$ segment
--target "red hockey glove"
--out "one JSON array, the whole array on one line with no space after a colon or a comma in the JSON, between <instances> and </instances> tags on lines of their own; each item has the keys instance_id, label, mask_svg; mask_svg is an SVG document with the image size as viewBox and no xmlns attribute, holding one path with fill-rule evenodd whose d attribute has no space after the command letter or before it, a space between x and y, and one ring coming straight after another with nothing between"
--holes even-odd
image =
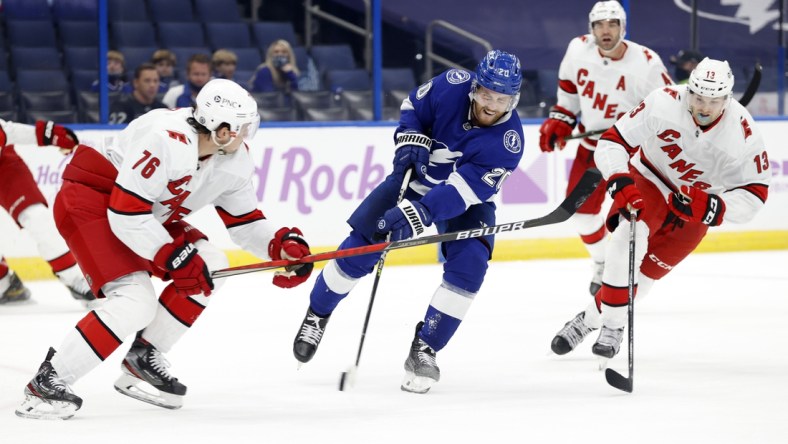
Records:
<instances>
[{"instance_id":1,"label":"red hockey glove","mask_svg":"<svg viewBox=\"0 0 788 444\"><path fill-rule=\"evenodd\" d=\"M709 194L700 189L685 185L681 185L680 193L673 193L668 203L670 211L682 220L690 222L699 222L711 226L719 226L722 222L726 207L724 201L717 195L713 194Z\"/></svg>"},{"instance_id":2,"label":"red hockey glove","mask_svg":"<svg viewBox=\"0 0 788 444\"><path fill-rule=\"evenodd\" d=\"M540 128L540 133L539 146L543 152L552 152L556 148L563 149L566 143L565 138L570 136L576 124L576 116L568 110L558 106L553 106L546 120L543 123Z\"/></svg>"},{"instance_id":3,"label":"red hockey glove","mask_svg":"<svg viewBox=\"0 0 788 444\"><path fill-rule=\"evenodd\" d=\"M53 145L60 148L61 153L68 154L72 152L75 147L79 144L79 140L74 132L65 126L59 125L51 121L37 121L35 125L37 142L39 146L48 146Z\"/></svg>"},{"instance_id":4,"label":"red hockey glove","mask_svg":"<svg viewBox=\"0 0 788 444\"><path fill-rule=\"evenodd\" d=\"M308 244L302 236L302 232L296 227L291 228L283 227L276 232L268 247L269 256L274 260L295 260L311 254ZM287 267L285 271L277 271L273 279L273 284L282 288L292 288L306 281L310 276L314 267L314 263L308 263L304 264Z\"/></svg>"},{"instance_id":5,"label":"red hockey glove","mask_svg":"<svg viewBox=\"0 0 788 444\"><path fill-rule=\"evenodd\" d=\"M641 194L635 184L633 176L627 173L613 174L608 180L607 185L607 191L614 200L613 205L625 218L629 219L630 208L637 211L637 220L641 220L645 203Z\"/></svg>"},{"instance_id":6,"label":"red hockey glove","mask_svg":"<svg viewBox=\"0 0 788 444\"><path fill-rule=\"evenodd\" d=\"M202 293L209 296L214 287L209 271L205 263L198 253L197 248L190 242L184 243L176 241L172 243L164 245L156 254L153 260L155 265L167 271L175 287L176 294L183 297L195 295Z\"/></svg>"}]
</instances>

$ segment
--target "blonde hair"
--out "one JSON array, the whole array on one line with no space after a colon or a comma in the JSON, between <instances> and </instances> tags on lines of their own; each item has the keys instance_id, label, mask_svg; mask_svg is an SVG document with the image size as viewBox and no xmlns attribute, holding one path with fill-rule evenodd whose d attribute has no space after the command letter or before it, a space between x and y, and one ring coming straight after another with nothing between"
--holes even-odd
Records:
<instances>
[{"instance_id":1,"label":"blonde hair","mask_svg":"<svg viewBox=\"0 0 788 444\"><path fill-rule=\"evenodd\" d=\"M151 58L151 63L156 64L163 61L167 62L173 66L176 66L177 59L174 53L169 50L165 49L159 49L154 52Z\"/></svg>"},{"instance_id":2,"label":"blonde hair","mask_svg":"<svg viewBox=\"0 0 788 444\"><path fill-rule=\"evenodd\" d=\"M279 70L273 65L274 51L275 47L279 46L283 46L287 53L293 67L293 71L297 77L300 73L297 67L295 55L289 42L283 39L279 39L270 44L267 50L264 65L267 65L271 73L274 84L280 88L285 88L287 84L287 80L283 78Z\"/></svg>"},{"instance_id":3,"label":"blonde hair","mask_svg":"<svg viewBox=\"0 0 788 444\"><path fill-rule=\"evenodd\" d=\"M109 50L107 53L107 60L114 60L119 61L125 70L125 59L124 55L120 52L115 50Z\"/></svg>"},{"instance_id":4,"label":"blonde hair","mask_svg":"<svg viewBox=\"0 0 788 444\"><path fill-rule=\"evenodd\" d=\"M237 55L233 52L229 50L223 49L219 49L214 52L212 57L212 61L214 68L222 63L232 63L237 64Z\"/></svg>"}]
</instances>

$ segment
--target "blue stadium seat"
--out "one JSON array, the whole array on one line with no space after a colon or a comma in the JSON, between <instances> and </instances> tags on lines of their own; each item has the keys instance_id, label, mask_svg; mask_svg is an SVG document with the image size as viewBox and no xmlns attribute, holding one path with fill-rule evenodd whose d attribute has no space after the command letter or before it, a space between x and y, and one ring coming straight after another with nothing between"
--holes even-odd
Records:
<instances>
[{"instance_id":1,"label":"blue stadium seat","mask_svg":"<svg viewBox=\"0 0 788 444\"><path fill-rule=\"evenodd\" d=\"M45 111L70 110L74 107L71 102L69 91L57 91L39 92L23 91L20 95L20 100L23 110L28 111Z\"/></svg>"},{"instance_id":2,"label":"blue stadium seat","mask_svg":"<svg viewBox=\"0 0 788 444\"><path fill-rule=\"evenodd\" d=\"M11 60L16 70L27 70L31 69L42 70L48 69L51 70L58 70L62 68L59 51L53 47L46 48L42 47L38 48L34 48L12 47L11 52Z\"/></svg>"},{"instance_id":3,"label":"blue stadium seat","mask_svg":"<svg viewBox=\"0 0 788 444\"><path fill-rule=\"evenodd\" d=\"M153 54L157 49L156 47L120 47L119 50L124 56L125 60L125 67L128 72L133 72L141 63L150 62Z\"/></svg>"},{"instance_id":4,"label":"blue stadium seat","mask_svg":"<svg viewBox=\"0 0 788 444\"><path fill-rule=\"evenodd\" d=\"M228 48L232 47L239 48L245 48L252 47L248 26L246 24L220 23L205 23L207 36L211 46L214 50L222 48Z\"/></svg>"},{"instance_id":5,"label":"blue stadium seat","mask_svg":"<svg viewBox=\"0 0 788 444\"><path fill-rule=\"evenodd\" d=\"M318 70L322 74L329 70L340 69L352 69L356 68L351 48L346 44L338 45L317 45L313 46L310 52Z\"/></svg>"},{"instance_id":6,"label":"blue stadium seat","mask_svg":"<svg viewBox=\"0 0 788 444\"><path fill-rule=\"evenodd\" d=\"M207 46L207 43L202 25L197 22L159 22L158 25L160 39L162 47L166 48L192 46Z\"/></svg>"},{"instance_id":7,"label":"blue stadium seat","mask_svg":"<svg viewBox=\"0 0 788 444\"><path fill-rule=\"evenodd\" d=\"M249 81L256 71L253 70L235 70L235 79L233 79L247 90L249 86Z\"/></svg>"},{"instance_id":8,"label":"blue stadium seat","mask_svg":"<svg viewBox=\"0 0 788 444\"><path fill-rule=\"evenodd\" d=\"M344 90L355 91L367 90L371 89L371 83L369 75L365 69L341 69L339 70L328 70L326 73L326 84L329 90L334 91L340 91Z\"/></svg>"},{"instance_id":9,"label":"blue stadium seat","mask_svg":"<svg viewBox=\"0 0 788 444\"><path fill-rule=\"evenodd\" d=\"M97 20L98 1L94 0L53 0L52 5L52 11L54 16L57 21L66 20L89 20L93 21Z\"/></svg>"},{"instance_id":10,"label":"blue stadium seat","mask_svg":"<svg viewBox=\"0 0 788 444\"><path fill-rule=\"evenodd\" d=\"M64 47L63 52L65 65L72 70L76 69L83 70L99 70L99 59L98 48L94 47Z\"/></svg>"},{"instance_id":11,"label":"blue stadium seat","mask_svg":"<svg viewBox=\"0 0 788 444\"><path fill-rule=\"evenodd\" d=\"M153 21L158 22L190 22L194 20L194 15L191 0L148 0L151 14Z\"/></svg>"},{"instance_id":12,"label":"blue stadium seat","mask_svg":"<svg viewBox=\"0 0 788 444\"><path fill-rule=\"evenodd\" d=\"M261 56L259 50L256 48L227 48L235 53L238 58L237 70L254 71L262 62Z\"/></svg>"},{"instance_id":13,"label":"blue stadium seat","mask_svg":"<svg viewBox=\"0 0 788 444\"><path fill-rule=\"evenodd\" d=\"M56 47L56 37L54 28L51 21L43 20L26 20L22 21L7 21L8 40L11 47Z\"/></svg>"},{"instance_id":14,"label":"blue stadium seat","mask_svg":"<svg viewBox=\"0 0 788 444\"><path fill-rule=\"evenodd\" d=\"M52 18L48 0L3 0L2 4L4 13L8 20L51 20Z\"/></svg>"},{"instance_id":15,"label":"blue stadium seat","mask_svg":"<svg viewBox=\"0 0 788 444\"><path fill-rule=\"evenodd\" d=\"M2 41L0 41L0 71L7 71L8 69L8 55L5 49L5 45L2 45Z\"/></svg>"},{"instance_id":16,"label":"blue stadium seat","mask_svg":"<svg viewBox=\"0 0 788 444\"><path fill-rule=\"evenodd\" d=\"M111 25L111 34L113 38L115 47L157 47L153 25L148 22L116 22Z\"/></svg>"},{"instance_id":17,"label":"blue stadium seat","mask_svg":"<svg viewBox=\"0 0 788 444\"><path fill-rule=\"evenodd\" d=\"M198 19L205 23L212 22L220 22L241 23L241 18L238 7L238 2L235 0L195 0L195 7Z\"/></svg>"},{"instance_id":18,"label":"blue stadium seat","mask_svg":"<svg viewBox=\"0 0 788 444\"><path fill-rule=\"evenodd\" d=\"M65 20L59 22L58 26L60 43L65 47L94 47L98 46L98 26L96 21L77 21Z\"/></svg>"},{"instance_id":19,"label":"blue stadium seat","mask_svg":"<svg viewBox=\"0 0 788 444\"><path fill-rule=\"evenodd\" d=\"M291 46L295 46L297 42L296 36L291 22L264 22L257 22L252 25L253 34L257 45L263 53L267 50L270 44L279 39L283 39L289 42Z\"/></svg>"},{"instance_id":20,"label":"blue stadium seat","mask_svg":"<svg viewBox=\"0 0 788 444\"><path fill-rule=\"evenodd\" d=\"M52 121L63 124L78 123L78 116L76 110L59 110L57 111L31 111L27 113L27 123L34 124L37 120Z\"/></svg>"},{"instance_id":21,"label":"blue stadium seat","mask_svg":"<svg viewBox=\"0 0 788 444\"><path fill-rule=\"evenodd\" d=\"M108 14L110 22L117 22L126 21L130 22L137 21L141 22L150 20L144 6L144 2L123 0L108 0Z\"/></svg>"},{"instance_id":22,"label":"blue stadium seat","mask_svg":"<svg viewBox=\"0 0 788 444\"><path fill-rule=\"evenodd\" d=\"M14 93L11 91L0 91L0 111L11 111L16 109L16 99Z\"/></svg>"},{"instance_id":23,"label":"blue stadium seat","mask_svg":"<svg viewBox=\"0 0 788 444\"><path fill-rule=\"evenodd\" d=\"M384 68L381 70L382 84L382 89L385 91L398 90L407 90L409 91L416 87L415 77L412 69L408 68Z\"/></svg>"},{"instance_id":24,"label":"blue stadium seat","mask_svg":"<svg viewBox=\"0 0 788 444\"><path fill-rule=\"evenodd\" d=\"M92 83L97 80L99 74L97 70L81 69L71 69L71 81L73 89L78 92L83 91L90 91Z\"/></svg>"},{"instance_id":25,"label":"blue stadium seat","mask_svg":"<svg viewBox=\"0 0 788 444\"><path fill-rule=\"evenodd\" d=\"M305 47L301 46L293 46L293 53L296 60L296 64L298 68L301 73L305 73L308 68L308 64L310 57ZM265 60L267 48L261 48L263 60Z\"/></svg>"},{"instance_id":26,"label":"blue stadium seat","mask_svg":"<svg viewBox=\"0 0 788 444\"><path fill-rule=\"evenodd\" d=\"M3 70L0 73L0 92L13 92L13 85L10 79L7 71Z\"/></svg>"},{"instance_id":27,"label":"blue stadium seat","mask_svg":"<svg viewBox=\"0 0 788 444\"><path fill-rule=\"evenodd\" d=\"M59 70L19 70L16 77L17 89L20 91L37 91L41 92L48 91L63 91L68 90L69 86L68 81L64 73Z\"/></svg>"},{"instance_id":28,"label":"blue stadium seat","mask_svg":"<svg viewBox=\"0 0 788 444\"><path fill-rule=\"evenodd\" d=\"M195 54L206 54L210 59L211 53L210 48L204 47L173 47L168 49L175 54L177 61L177 65L176 70L179 74L179 78L183 79L185 75L188 59Z\"/></svg>"}]
</instances>

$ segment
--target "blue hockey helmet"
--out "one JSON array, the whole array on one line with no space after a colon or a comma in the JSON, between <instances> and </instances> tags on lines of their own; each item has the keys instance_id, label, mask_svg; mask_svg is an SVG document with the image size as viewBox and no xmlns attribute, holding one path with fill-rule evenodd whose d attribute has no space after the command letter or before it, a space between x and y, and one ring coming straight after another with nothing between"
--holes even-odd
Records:
<instances>
[{"instance_id":1,"label":"blue hockey helmet","mask_svg":"<svg viewBox=\"0 0 788 444\"><path fill-rule=\"evenodd\" d=\"M522 83L522 77L520 61L515 55L499 50L490 50L480 62L476 69L476 82L480 85L490 90L495 92L513 96L519 94Z\"/></svg>"}]
</instances>

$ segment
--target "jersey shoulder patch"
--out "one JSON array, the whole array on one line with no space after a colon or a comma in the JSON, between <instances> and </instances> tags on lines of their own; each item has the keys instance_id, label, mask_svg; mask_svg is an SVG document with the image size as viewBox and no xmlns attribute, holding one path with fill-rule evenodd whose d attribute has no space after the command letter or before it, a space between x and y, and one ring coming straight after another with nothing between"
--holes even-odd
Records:
<instances>
[{"instance_id":1,"label":"jersey shoulder patch","mask_svg":"<svg viewBox=\"0 0 788 444\"><path fill-rule=\"evenodd\" d=\"M469 81L471 77L470 73L464 70L456 69L452 69L446 72L446 77L447 81L451 84L460 84Z\"/></svg>"},{"instance_id":2,"label":"jersey shoulder patch","mask_svg":"<svg viewBox=\"0 0 788 444\"><path fill-rule=\"evenodd\" d=\"M512 129L506 131L503 137L503 143L505 148L509 151L516 154L520 152L522 148L522 144L520 136L516 130Z\"/></svg>"}]
</instances>

